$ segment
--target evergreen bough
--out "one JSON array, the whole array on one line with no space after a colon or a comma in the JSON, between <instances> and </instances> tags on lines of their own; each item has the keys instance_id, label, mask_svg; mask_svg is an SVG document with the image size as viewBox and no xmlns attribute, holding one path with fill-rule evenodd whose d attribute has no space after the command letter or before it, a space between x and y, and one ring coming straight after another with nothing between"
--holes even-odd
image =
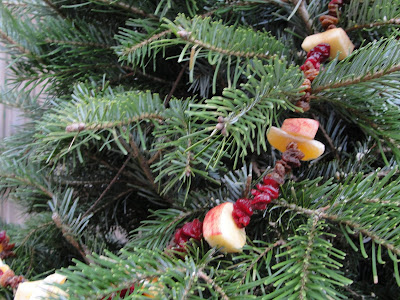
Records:
<instances>
[{"instance_id":1,"label":"evergreen bough","mask_svg":"<svg viewBox=\"0 0 400 300\"><path fill-rule=\"evenodd\" d=\"M64 286L72 299L104 299L134 285L136 290L124 299L144 298L147 293L155 293L161 299L367 299L373 295L380 299L396 299L400 292L399 258L400 254L400 190L398 164L400 160L400 83L400 0L351 0L345 2L338 26L344 28L357 48L352 55L340 62L335 59L326 64L312 84L311 111L302 114L294 104L303 94L301 84L305 78L299 67L306 58L300 46L305 37L322 29L317 17L326 13L328 1L245 1L27 0L11 0L0 3L0 33L2 52L7 53L7 81L0 93L0 103L19 109L29 121L20 127L17 134L3 140L0 161L0 183L2 194L18 203L27 217L23 227L2 224L16 246L16 257L6 261L18 273L33 281L56 269L69 277ZM204 243L189 245L186 257L172 256L165 252L177 228L197 217L202 219L207 211L221 202L245 197L281 156L266 142L266 133L272 125L280 125L286 117L304 117L317 118L322 127L317 137L326 145L325 154L317 160L305 163L289 177L281 189L280 197L272 202L264 213L255 214L247 229L248 242L241 254L224 255ZM0 297L13 298L10 290L0 289ZM215 127L222 117L225 125L224 134ZM40 89L38 96L31 92Z\"/></svg>"}]
</instances>

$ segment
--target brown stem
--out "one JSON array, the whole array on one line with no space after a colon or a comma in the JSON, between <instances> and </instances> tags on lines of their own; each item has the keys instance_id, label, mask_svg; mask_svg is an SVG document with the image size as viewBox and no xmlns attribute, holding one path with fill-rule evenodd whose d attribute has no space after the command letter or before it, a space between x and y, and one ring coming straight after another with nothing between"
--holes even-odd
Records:
<instances>
[{"instance_id":1,"label":"brown stem","mask_svg":"<svg viewBox=\"0 0 400 300\"><path fill-rule=\"evenodd\" d=\"M189 63L189 61L188 61L182 66L181 70L178 75L175 81L174 82L172 87L169 93L164 102L164 106L167 107L169 102L179 83L180 82L183 75Z\"/></svg>"},{"instance_id":2,"label":"brown stem","mask_svg":"<svg viewBox=\"0 0 400 300\"><path fill-rule=\"evenodd\" d=\"M280 239L270 246L265 249L262 253L258 255L257 259L253 261L245 271L240 284L243 284L246 277L246 274L257 264L259 260L263 257L270 251L276 247L279 246L286 244L286 242L282 239Z\"/></svg>"},{"instance_id":3,"label":"brown stem","mask_svg":"<svg viewBox=\"0 0 400 300\"><path fill-rule=\"evenodd\" d=\"M356 25L352 27L345 29L346 32L350 32L356 30L367 28L377 27L389 25L395 24L393 25L400 25L400 18L394 18L387 21L377 22L368 24Z\"/></svg>"},{"instance_id":4,"label":"brown stem","mask_svg":"<svg viewBox=\"0 0 400 300\"><path fill-rule=\"evenodd\" d=\"M15 41L9 37L6 33L0 30L0 38L4 40L9 44L13 46L17 49L22 53L28 55L32 55L32 53L28 50L20 45Z\"/></svg>"},{"instance_id":5,"label":"brown stem","mask_svg":"<svg viewBox=\"0 0 400 300\"><path fill-rule=\"evenodd\" d=\"M338 83L324 86L320 86L316 88L311 92L316 93L329 89L332 89L344 87L351 85L360 83L379 78L386 75L399 71L400 71L400 65L396 65L387 70L383 70L372 74L370 73L364 76L339 82Z\"/></svg>"},{"instance_id":6,"label":"brown stem","mask_svg":"<svg viewBox=\"0 0 400 300\"><path fill-rule=\"evenodd\" d=\"M76 241L70 233L70 231L69 227L63 224L61 219L58 213L54 212L52 216L53 221L56 226L60 229L64 237L80 254L87 264L89 264L93 261L87 257L88 253L87 254L88 250L87 250L85 245L80 245L78 241Z\"/></svg>"},{"instance_id":7,"label":"brown stem","mask_svg":"<svg viewBox=\"0 0 400 300\"><path fill-rule=\"evenodd\" d=\"M77 46L88 47L92 48L93 47L106 49L110 49L110 46L103 44L94 43L86 42L72 41L54 40L46 38L45 41L47 43L61 44Z\"/></svg>"},{"instance_id":8,"label":"brown stem","mask_svg":"<svg viewBox=\"0 0 400 300\"><path fill-rule=\"evenodd\" d=\"M321 218L349 226L349 227L354 229L356 231L361 232L364 236L368 236L377 243L380 244L395 254L400 256L400 248L396 248L396 246L383 239L371 232L365 229L359 224L350 220L343 220L337 215L330 214L324 212L331 207L329 206L324 207L317 209L309 209L299 206L295 204L290 204L283 200L274 200L273 202L278 205L284 207L291 209L303 214L310 215L314 215L321 219Z\"/></svg>"},{"instance_id":9,"label":"brown stem","mask_svg":"<svg viewBox=\"0 0 400 300\"><path fill-rule=\"evenodd\" d=\"M153 41L158 39L172 32L171 30L166 30L147 38L149 39L144 40L141 42L137 44L136 44L130 48L125 49L123 52L124 55L127 55L144 46L149 44Z\"/></svg>"},{"instance_id":10,"label":"brown stem","mask_svg":"<svg viewBox=\"0 0 400 300\"><path fill-rule=\"evenodd\" d=\"M126 195L127 195L133 192L134 190L133 188L124 191L114 197L113 198L111 201L108 201L104 204L93 211L93 214L95 214L100 211L104 209L106 207L112 204L118 200Z\"/></svg>"},{"instance_id":11,"label":"brown stem","mask_svg":"<svg viewBox=\"0 0 400 300\"><path fill-rule=\"evenodd\" d=\"M123 1L118 1L100 0L96 0L97 2L101 2L106 4L108 5L112 5L129 11L132 13L140 15L146 18L159 19L158 17L152 14L148 14L144 11L139 8L123 3L121 2Z\"/></svg>"},{"instance_id":12,"label":"brown stem","mask_svg":"<svg viewBox=\"0 0 400 300\"><path fill-rule=\"evenodd\" d=\"M221 287L215 283L216 282L205 273L201 270L199 270L198 273L198 277L202 279L208 284L212 286L215 290L216 291L220 294L221 298L221 299L228 300L229 300L229 298Z\"/></svg>"},{"instance_id":13,"label":"brown stem","mask_svg":"<svg viewBox=\"0 0 400 300\"><path fill-rule=\"evenodd\" d=\"M150 158L147 162L148 165L150 165L161 156L162 151L161 149L159 150L151 157Z\"/></svg>"},{"instance_id":14,"label":"brown stem","mask_svg":"<svg viewBox=\"0 0 400 300\"><path fill-rule=\"evenodd\" d=\"M292 0L295 5L297 5L299 1L301 1L301 3L297 11L299 15L305 24L307 29L308 34L309 33L312 33L312 21L306 7L306 2L305 0Z\"/></svg>"},{"instance_id":15,"label":"brown stem","mask_svg":"<svg viewBox=\"0 0 400 300\"><path fill-rule=\"evenodd\" d=\"M129 155L127 158L112 180L110 182L106 188L99 197L92 205L84 214L83 217L87 216L97 205L104 197L117 180L131 158Z\"/></svg>"},{"instance_id":16,"label":"brown stem","mask_svg":"<svg viewBox=\"0 0 400 300\"><path fill-rule=\"evenodd\" d=\"M139 149L139 148L133 138L131 137L129 141L129 146L124 140L120 138L120 142L124 145L125 149L129 152L132 157L138 160L140 166L152 188L152 189L158 193L159 189L152 174L150 167L149 167L147 159L143 156ZM162 198L165 202L169 204L169 205L173 203L173 200L167 197L163 196Z\"/></svg>"},{"instance_id":17,"label":"brown stem","mask_svg":"<svg viewBox=\"0 0 400 300\"><path fill-rule=\"evenodd\" d=\"M332 150L334 153L335 157L339 162L340 158L339 155L335 146L334 145L332 140L326 131L324 127L320 124L319 128L323 134L329 145L329 146ZM316 115L313 112L312 115L314 119L318 119Z\"/></svg>"}]
</instances>

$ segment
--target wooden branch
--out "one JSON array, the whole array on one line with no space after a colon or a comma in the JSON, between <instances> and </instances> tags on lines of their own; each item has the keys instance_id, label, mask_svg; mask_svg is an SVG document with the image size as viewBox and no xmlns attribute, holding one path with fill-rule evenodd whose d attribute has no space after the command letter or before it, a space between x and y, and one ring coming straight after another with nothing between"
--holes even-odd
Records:
<instances>
[{"instance_id":1,"label":"wooden branch","mask_svg":"<svg viewBox=\"0 0 400 300\"><path fill-rule=\"evenodd\" d=\"M377 79L383 76L396 72L400 71L400 65L395 65L389 69L380 71L372 74L370 73L364 76L351 79L329 85L323 86L318 87L312 90L312 93L317 93L326 90L344 87L351 85L369 81L375 79Z\"/></svg>"},{"instance_id":2,"label":"wooden branch","mask_svg":"<svg viewBox=\"0 0 400 300\"><path fill-rule=\"evenodd\" d=\"M104 197L117 180L131 158L129 155L127 158L112 180L110 182L106 188L99 197L92 205L84 214L83 217L86 217L97 205Z\"/></svg>"},{"instance_id":3,"label":"wooden branch","mask_svg":"<svg viewBox=\"0 0 400 300\"><path fill-rule=\"evenodd\" d=\"M216 282L205 273L201 270L199 270L197 274L199 275L197 276L206 282L206 283L210 285L221 295L221 299L228 300L229 300L229 298L221 287L215 283Z\"/></svg>"},{"instance_id":4,"label":"wooden branch","mask_svg":"<svg viewBox=\"0 0 400 300\"><path fill-rule=\"evenodd\" d=\"M372 23L359 25L356 25L352 27L345 29L346 32L349 32L361 29L368 28L378 27L382 26L395 25L400 25L400 18L395 18L385 21Z\"/></svg>"}]
</instances>

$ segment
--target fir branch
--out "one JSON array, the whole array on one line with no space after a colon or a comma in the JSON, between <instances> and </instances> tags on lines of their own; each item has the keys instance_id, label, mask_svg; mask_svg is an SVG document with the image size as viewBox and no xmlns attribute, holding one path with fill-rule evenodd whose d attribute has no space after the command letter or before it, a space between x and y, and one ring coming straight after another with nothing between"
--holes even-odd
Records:
<instances>
[{"instance_id":1,"label":"fir branch","mask_svg":"<svg viewBox=\"0 0 400 300\"><path fill-rule=\"evenodd\" d=\"M306 1L304 0L291 0L294 4L296 7L298 3L301 2L297 10L298 14L299 14L303 21L306 26L308 33L312 33L312 24L313 20L311 19L306 6Z\"/></svg>"},{"instance_id":2,"label":"fir branch","mask_svg":"<svg viewBox=\"0 0 400 300\"><path fill-rule=\"evenodd\" d=\"M155 113L144 113L141 115L137 116L127 119L123 121L116 121L108 122L93 124L86 125L84 122L74 123L67 125L65 129L66 132L78 132L86 130L93 131L97 131L99 130L112 128L125 126L134 123L144 120L156 120L160 121L164 120L163 116L159 114Z\"/></svg>"},{"instance_id":3,"label":"fir branch","mask_svg":"<svg viewBox=\"0 0 400 300\"><path fill-rule=\"evenodd\" d=\"M152 42L157 40L171 33L173 31L169 30L165 30L161 32L153 35L137 44L134 45L128 48L126 48L122 51L122 55L127 56L132 53L141 48L147 45L150 45Z\"/></svg>"},{"instance_id":4,"label":"fir branch","mask_svg":"<svg viewBox=\"0 0 400 300\"><path fill-rule=\"evenodd\" d=\"M240 285L244 283L245 279L246 279L247 273L251 271L265 255L275 248L282 245L286 244L286 241L280 239L273 244L265 248L265 250L258 255L256 259L252 261L250 265L248 266L244 272L243 276L240 282Z\"/></svg>"},{"instance_id":5,"label":"fir branch","mask_svg":"<svg viewBox=\"0 0 400 300\"><path fill-rule=\"evenodd\" d=\"M226 55L231 56L241 57L248 58L252 58L267 59L273 57L273 56L253 51L235 51L228 48L224 48L215 46L211 44L195 38L191 37L191 33L186 31L179 31L178 33L181 38L197 46L216 52Z\"/></svg>"},{"instance_id":6,"label":"fir branch","mask_svg":"<svg viewBox=\"0 0 400 300\"><path fill-rule=\"evenodd\" d=\"M394 18L389 20L380 22L376 22L368 24L357 25L357 24L352 27L346 28L345 31L348 32L349 32L366 28L370 29L376 27L386 26L391 25L400 25L400 18Z\"/></svg>"},{"instance_id":7,"label":"fir branch","mask_svg":"<svg viewBox=\"0 0 400 300\"><path fill-rule=\"evenodd\" d=\"M33 56L31 52L27 49L22 46L15 41L3 31L0 28L0 38L4 40L7 44L11 45L12 47L17 49L21 54L24 54L28 56Z\"/></svg>"},{"instance_id":8,"label":"fir branch","mask_svg":"<svg viewBox=\"0 0 400 300\"><path fill-rule=\"evenodd\" d=\"M130 12L134 14L136 14L146 18L158 19L158 17L152 14L148 13L141 9L137 7L123 3L122 1L99 0L91 0L94 2L101 2L105 4L105 5L114 6L121 8Z\"/></svg>"},{"instance_id":9,"label":"fir branch","mask_svg":"<svg viewBox=\"0 0 400 300\"><path fill-rule=\"evenodd\" d=\"M120 169L119 169L117 173L114 177L110 182L106 188L98 198L83 215L83 217L86 217L91 211L95 209L98 204L104 197L113 185L117 180L124 169L131 158L131 157L128 156L128 157L124 162Z\"/></svg>"},{"instance_id":10,"label":"fir branch","mask_svg":"<svg viewBox=\"0 0 400 300\"><path fill-rule=\"evenodd\" d=\"M310 209L299 206L293 203L288 203L283 200L274 200L273 203L297 212L303 214L310 216L316 216L321 219L324 219L339 223L348 226L353 229L357 232L361 232L365 236L369 237L373 240L378 244L380 244L389 250L397 255L400 255L400 248L391 243L384 239L383 239L373 232L366 229L360 224L349 219L344 219L337 215L329 213L325 213L324 211L328 210L332 207L328 206L316 209ZM371 201L367 200L366 203L371 202ZM371 203L377 203L375 200Z\"/></svg>"},{"instance_id":11,"label":"fir branch","mask_svg":"<svg viewBox=\"0 0 400 300\"><path fill-rule=\"evenodd\" d=\"M37 188L40 191L45 195L49 197L49 198L53 198L54 196L53 192L49 189L47 188L43 185L38 182L34 181L27 177L18 176L14 174L0 174L0 177L6 179L12 179L17 181L25 185L26 185Z\"/></svg>"},{"instance_id":12,"label":"fir branch","mask_svg":"<svg viewBox=\"0 0 400 300\"><path fill-rule=\"evenodd\" d=\"M92 262L88 255L89 254L86 248L82 243L82 245L77 241L73 238L73 236L70 232L71 230L64 224L63 223L60 217L57 213L53 213L52 218L54 223L61 231L64 237L78 252L87 264L89 264Z\"/></svg>"},{"instance_id":13,"label":"fir branch","mask_svg":"<svg viewBox=\"0 0 400 300\"><path fill-rule=\"evenodd\" d=\"M201 270L200 269L197 273L198 277L202 279L208 284L216 291L220 294L221 298L221 299L228 300L230 299L226 294L222 288L211 278L205 273Z\"/></svg>"},{"instance_id":14,"label":"fir branch","mask_svg":"<svg viewBox=\"0 0 400 300\"><path fill-rule=\"evenodd\" d=\"M76 41L58 40L54 40L46 37L45 42L51 44L67 45L83 47L87 47L88 48L93 47L105 49L110 49L110 46L103 44L88 42Z\"/></svg>"},{"instance_id":15,"label":"fir branch","mask_svg":"<svg viewBox=\"0 0 400 300\"><path fill-rule=\"evenodd\" d=\"M350 3L344 6L343 16L347 16L344 18L340 18L339 26L346 29L348 32L359 29L368 28L373 28L379 26L394 25L398 25L400 14L400 4L399 0L373 0L375 1L367 0L368 1L351 0Z\"/></svg>"},{"instance_id":16,"label":"fir branch","mask_svg":"<svg viewBox=\"0 0 400 300\"><path fill-rule=\"evenodd\" d=\"M371 81L376 81L400 70L400 44L395 35L377 42L370 43L363 47L353 52L352 55L341 61L334 60L327 65L325 69L320 72L313 82L312 91L314 94L333 89L344 88Z\"/></svg>"},{"instance_id":17,"label":"fir branch","mask_svg":"<svg viewBox=\"0 0 400 300\"><path fill-rule=\"evenodd\" d=\"M323 86L319 86L314 89L313 90L314 93L318 93L327 90L346 87L348 86L357 84L381 78L382 77L390 74L396 72L400 71L400 64L392 66L389 69L381 70L377 72L372 73L368 73L362 76L357 77L339 82Z\"/></svg>"}]
</instances>

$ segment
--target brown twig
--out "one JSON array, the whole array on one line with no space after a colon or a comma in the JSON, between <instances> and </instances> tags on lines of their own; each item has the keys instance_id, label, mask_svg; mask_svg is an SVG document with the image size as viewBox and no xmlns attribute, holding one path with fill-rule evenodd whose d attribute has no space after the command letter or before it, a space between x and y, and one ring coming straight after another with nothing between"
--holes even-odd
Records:
<instances>
[{"instance_id":1,"label":"brown twig","mask_svg":"<svg viewBox=\"0 0 400 300\"><path fill-rule=\"evenodd\" d=\"M263 257L270 251L276 247L279 246L286 244L286 242L282 239L280 239L273 244L265 249L262 253L258 255L257 259L253 261L245 271L241 281L240 284L243 284L246 277L246 274L257 264L259 260Z\"/></svg>"},{"instance_id":2,"label":"brown twig","mask_svg":"<svg viewBox=\"0 0 400 300\"><path fill-rule=\"evenodd\" d=\"M117 180L120 175L125 168L127 164L131 158L129 155L127 158L112 180L110 182L106 188L99 197L92 205L84 214L83 217L87 216L97 205L104 197Z\"/></svg>"},{"instance_id":3,"label":"brown twig","mask_svg":"<svg viewBox=\"0 0 400 300\"><path fill-rule=\"evenodd\" d=\"M389 20L381 22L377 22L368 24L356 25L352 27L345 29L346 32L350 32L355 30L367 28L377 27L389 25L400 25L400 18L394 18Z\"/></svg>"},{"instance_id":4,"label":"brown twig","mask_svg":"<svg viewBox=\"0 0 400 300\"><path fill-rule=\"evenodd\" d=\"M340 82L333 84L324 86L320 86L312 90L313 93L317 93L323 91L323 90L339 88L344 87L351 85L360 83L379 78L386 75L396 72L400 71L400 65L396 65L388 69L373 73L370 73L364 76L351 79Z\"/></svg>"},{"instance_id":5,"label":"brown twig","mask_svg":"<svg viewBox=\"0 0 400 300\"><path fill-rule=\"evenodd\" d=\"M361 232L365 236L369 237L377 243L382 245L396 255L400 255L400 248L398 248L393 244L381 238L372 232L365 229L359 224L351 220L342 219L337 215L327 213L324 211L329 210L330 206L326 206L318 209L308 209L297 205L292 203L288 203L283 200L273 200L274 204L291 209L299 213L309 215L314 215L321 219L321 218L342 224L354 229L354 231Z\"/></svg>"},{"instance_id":6,"label":"brown twig","mask_svg":"<svg viewBox=\"0 0 400 300\"><path fill-rule=\"evenodd\" d=\"M173 84L173 85L169 93L164 102L164 106L167 107L169 102L179 83L180 82L183 75L189 63L189 61L187 61L182 67L176 79Z\"/></svg>"},{"instance_id":7,"label":"brown twig","mask_svg":"<svg viewBox=\"0 0 400 300\"><path fill-rule=\"evenodd\" d=\"M162 150L160 149L151 157L149 157L151 158L147 160L147 164L150 165L157 159L161 156Z\"/></svg>"},{"instance_id":8,"label":"brown twig","mask_svg":"<svg viewBox=\"0 0 400 300\"><path fill-rule=\"evenodd\" d=\"M116 1L102 0L98 0L96 1L104 3L108 5L112 5L126 10L131 12L132 13L140 15L146 18L159 19L158 17L152 14L148 14L140 8L136 7L123 3L121 2L123 1Z\"/></svg>"},{"instance_id":9,"label":"brown twig","mask_svg":"<svg viewBox=\"0 0 400 300\"><path fill-rule=\"evenodd\" d=\"M77 241L74 238L70 233L70 231L69 227L63 224L61 218L58 213L54 212L52 216L53 221L56 226L56 227L60 229L64 237L79 253L88 265L89 264L93 261L87 257L88 253L87 254L88 251L85 245L81 244Z\"/></svg>"},{"instance_id":10,"label":"brown twig","mask_svg":"<svg viewBox=\"0 0 400 300\"><path fill-rule=\"evenodd\" d=\"M305 0L292 0L292 2L296 5L297 5L299 1L301 1L301 3L297 11L299 15L305 24L307 29L308 34L309 33L312 33L312 21L306 7L306 2Z\"/></svg>"},{"instance_id":11,"label":"brown twig","mask_svg":"<svg viewBox=\"0 0 400 300\"><path fill-rule=\"evenodd\" d=\"M210 285L221 295L221 299L228 300L229 300L229 298L221 287L215 283L216 282L205 273L201 270L199 270L197 274L199 275L197 276L206 282L206 283Z\"/></svg>"},{"instance_id":12,"label":"brown twig","mask_svg":"<svg viewBox=\"0 0 400 300\"><path fill-rule=\"evenodd\" d=\"M336 159L339 161L340 159L339 155L336 148L333 143L333 142L331 138L326 131L324 127L320 124L319 128L323 134L330 147L334 153ZM312 116L314 119L318 119L316 115L313 113L312 112Z\"/></svg>"},{"instance_id":13,"label":"brown twig","mask_svg":"<svg viewBox=\"0 0 400 300\"><path fill-rule=\"evenodd\" d=\"M154 191L158 192L159 189L152 174L150 167L149 167L147 159L143 156L139 149L139 148L133 138L131 137L130 136L129 145L124 140L120 138L120 142L132 157L138 160L140 166L145 176L149 182ZM162 199L169 205L173 203L173 200L167 197L163 196Z\"/></svg>"}]
</instances>

